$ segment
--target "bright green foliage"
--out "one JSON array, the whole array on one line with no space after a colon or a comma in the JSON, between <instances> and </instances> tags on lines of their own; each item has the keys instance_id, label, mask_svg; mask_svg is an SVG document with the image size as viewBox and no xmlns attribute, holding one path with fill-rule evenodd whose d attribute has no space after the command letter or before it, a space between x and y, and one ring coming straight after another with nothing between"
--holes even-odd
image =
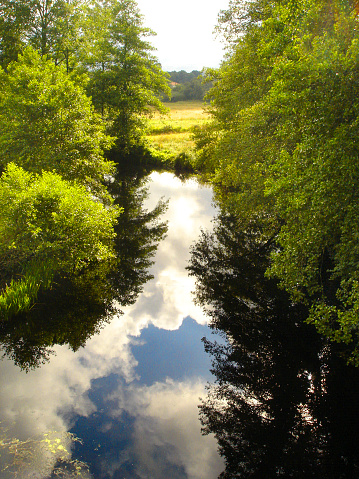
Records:
<instances>
[{"instance_id":1,"label":"bright green foliage","mask_svg":"<svg viewBox=\"0 0 359 479\"><path fill-rule=\"evenodd\" d=\"M105 135L103 123L94 111L91 101L86 95L82 87L72 81L63 68L55 66L53 62L40 55L28 47L18 61L11 64L7 73L0 71L0 80L2 87L0 94L0 164L2 168L11 161L29 171L39 173L43 170L54 170L66 179L78 181L85 185L96 195L106 196L103 185L104 175L112 173L112 164L103 158L103 149L111 146L111 139Z\"/></svg>"},{"instance_id":2,"label":"bright green foliage","mask_svg":"<svg viewBox=\"0 0 359 479\"><path fill-rule=\"evenodd\" d=\"M57 66L64 66L66 73L85 71L90 78L88 90L96 109L100 113L109 133L117 139L117 148L122 151L129 148L141 140L145 116L151 114L153 110L165 111L159 97L164 93L170 94L167 75L163 72L156 58L152 53L154 49L147 39L153 32L143 26L143 19L134 0L110 0L106 1L68 0L6 0L0 7L0 66L6 71L11 61L17 61L18 54L29 56L28 50L24 52L25 46L30 46ZM70 91L66 98L70 104L72 100Z\"/></svg>"},{"instance_id":3,"label":"bright green foliage","mask_svg":"<svg viewBox=\"0 0 359 479\"><path fill-rule=\"evenodd\" d=\"M44 172L40 175L34 175L10 162L0 180L0 246L2 295L0 297L0 308L3 314L16 312L29 307L41 285L47 288L56 272L69 273L77 271L93 260L101 261L111 257L113 253L114 224L119 211L116 207L105 208L103 204L93 200L90 193L82 186L69 183L53 172Z\"/></svg>"},{"instance_id":4,"label":"bright green foliage","mask_svg":"<svg viewBox=\"0 0 359 479\"><path fill-rule=\"evenodd\" d=\"M163 106L157 95L162 92L169 93L166 74L162 70L156 59L152 54L153 48L146 38L154 33L143 26L143 20L136 3L132 0L110 0L102 2L95 2L88 11L88 28L92 31L93 39L91 48L87 53L86 65L90 76L89 92L97 109L108 122L110 126L109 130L117 139L117 147L121 149L131 147L140 137L143 124L143 115L149 114L154 110L165 111ZM86 36L92 35L89 30Z\"/></svg>"},{"instance_id":5,"label":"bright green foliage","mask_svg":"<svg viewBox=\"0 0 359 479\"><path fill-rule=\"evenodd\" d=\"M282 146L280 160L274 163L268 185L268 193L276 199L277 210L285 222L277 239L282 249L274 255L271 272L280 278L284 286L297 298L316 297L309 320L315 323L319 331L336 341L357 342L359 321L358 307L359 239L358 227L359 217L358 199L359 181L359 140L357 135L359 119L359 104L356 93L359 85L359 41L356 18L343 14L337 17L332 30L314 38L309 49L302 44L297 47L298 58L296 62L286 62L273 73L275 81L269 102L282 116L281 126L277 131L277 138Z\"/></svg>"},{"instance_id":6,"label":"bright green foliage","mask_svg":"<svg viewBox=\"0 0 359 479\"><path fill-rule=\"evenodd\" d=\"M222 15L226 28L225 33L232 43L229 57L220 70L212 73L215 85L211 92L213 123L199 136L200 162L214 183L219 201L247 224L256 220L266 238L276 235L278 249L272 256L272 263L268 273L278 278L295 300L304 301L312 305L309 321L314 322L319 331L334 340L354 344L358 343L359 311L358 281L359 269L359 162L359 141L358 137L359 105L357 94L359 83L359 47L358 18L354 2L329 2L314 0L300 0L296 2L251 2L246 10L239 10L240 2L231 2L230 12ZM240 32L244 36L235 38L233 32Z\"/></svg>"},{"instance_id":7,"label":"bright green foliage","mask_svg":"<svg viewBox=\"0 0 359 479\"><path fill-rule=\"evenodd\" d=\"M207 78L215 83L208 96L212 103L209 109L214 122L197 135L198 153L198 165L208 173L214 184L219 186L216 190L217 197L230 211L240 213L243 218L261 217L261 221L275 219L268 218L269 200L264 195L264 186L267 175L268 166L266 161L267 153L270 148L271 137L275 128L277 119L275 112L273 116L263 101L271 86L270 75L275 59L268 50L269 42L276 43L276 29L270 25L261 27L253 26L245 38L239 39L233 53L218 71L212 70L207 72ZM287 35L281 31L277 34L282 38L281 43L285 44Z\"/></svg>"}]
</instances>

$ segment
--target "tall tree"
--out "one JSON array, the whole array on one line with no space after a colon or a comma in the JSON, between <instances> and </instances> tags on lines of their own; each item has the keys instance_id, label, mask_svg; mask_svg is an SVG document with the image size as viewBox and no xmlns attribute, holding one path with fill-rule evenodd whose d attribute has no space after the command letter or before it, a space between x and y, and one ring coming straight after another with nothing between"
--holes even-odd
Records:
<instances>
[{"instance_id":1,"label":"tall tree","mask_svg":"<svg viewBox=\"0 0 359 479\"><path fill-rule=\"evenodd\" d=\"M285 223L277 239L281 248L273 257L271 273L279 277L295 299L303 300L309 297L312 307L309 320L314 322L320 331L334 340L356 345L352 358L358 365L358 312L359 246L357 228L359 216L358 205L359 170L358 165L359 143L355 133L359 119L359 107L355 94L359 79L358 45L359 37L357 31L358 18L348 4L346 9L327 12L327 23L323 34L316 34L309 48L304 42L298 44L296 62L283 61L278 64L273 74L274 84L268 100L269 107L276 110L281 117L281 125L276 132L276 141L281 150L272 164L266 193L275 199L276 209Z\"/></svg>"},{"instance_id":2,"label":"tall tree","mask_svg":"<svg viewBox=\"0 0 359 479\"><path fill-rule=\"evenodd\" d=\"M21 52L26 45L30 45L41 54L53 59L56 64L65 63L68 71L76 65L79 46L82 36L81 24L84 4L87 0L16 0L5 0L0 7L0 65L4 68L12 61L17 59L17 55Z\"/></svg>"},{"instance_id":3,"label":"tall tree","mask_svg":"<svg viewBox=\"0 0 359 479\"><path fill-rule=\"evenodd\" d=\"M88 25L92 30L94 37L92 47L87 56L86 63L90 77L89 92L97 109L108 122L110 131L117 139L117 147L121 149L128 148L141 137L140 128L143 124L143 116L150 113L155 109L163 111L163 106L157 95L162 92L169 92L166 75L162 70L157 60L152 54L153 48L146 38L154 33L143 25L143 18L134 0L110 0L94 3L88 10Z\"/></svg>"},{"instance_id":4,"label":"tall tree","mask_svg":"<svg viewBox=\"0 0 359 479\"><path fill-rule=\"evenodd\" d=\"M47 55L53 59L56 64L64 63L68 73L76 65L78 57L78 51L82 37L82 22L85 0L37 0L32 2L32 9L33 19L29 35L29 43L43 55Z\"/></svg>"},{"instance_id":5,"label":"tall tree","mask_svg":"<svg viewBox=\"0 0 359 479\"><path fill-rule=\"evenodd\" d=\"M27 41L27 34L31 21L31 7L30 2L17 1L13 0L3 0L0 5L0 66L5 69L10 62L16 60L18 55L22 50Z\"/></svg>"}]
</instances>

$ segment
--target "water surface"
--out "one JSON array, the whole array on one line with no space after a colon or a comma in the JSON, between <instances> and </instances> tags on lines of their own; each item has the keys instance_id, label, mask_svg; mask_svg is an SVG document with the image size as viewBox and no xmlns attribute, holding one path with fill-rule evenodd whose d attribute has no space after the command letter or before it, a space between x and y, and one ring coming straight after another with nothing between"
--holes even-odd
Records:
<instances>
[{"instance_id":1,"label":"water surface","mask_svg":"<svg viewBox=\"0 0 359 479\"><path fill-rule=\"evenodd\" d=\"M122 263L129 271L115 274L118 287L114 310L109 311L99 273L93 274L92 286L77 285L90 299L83 305L68 312L65 304L61 313L41 313L42 326L30 325L36 320L31 317L16 329L3 331L2 338L6 356L0 364L1 376L1 434L10 445L1 459L4 477L37 478L51 478L55 467L66 472L65 477L73 477L76 469L82 470L82 477L105 478L216 478L223 468L223 462L217 452L217 445L213 436L202 436L198 413L198 407L206 382L211 379L209 357L205 353L200 338L210 335L206 315L192 300L194 282L185 269L188 263L190 245L197 239L201 228L210 228L214 210L211 204L211 189L199 186L193 179L183 183L169 173L151 173L148 196L145 200L143 181L119 181L134 218L138 214L138 224L143 221L136 234L129 230L121 232ZM168 221L167 237L159 242L153 265L148 258L152 245L143 240L144 222ZM169 200L168 209L161 217L149 219L145 212L153 211L161 196ZM102 320L93 319L84 333L75 323L84 311L88 322L97 308ZM138 251L132 258L131 246L136 244ZM17 440L19 452L16 456L13 446ZM65 287L64 304L70 292ZM131 240L129 245L125 242L127 232ZM95 277L100 286L94 286ZM39 338L41 328L44 338Z\"/></svg>"}]
</instances>

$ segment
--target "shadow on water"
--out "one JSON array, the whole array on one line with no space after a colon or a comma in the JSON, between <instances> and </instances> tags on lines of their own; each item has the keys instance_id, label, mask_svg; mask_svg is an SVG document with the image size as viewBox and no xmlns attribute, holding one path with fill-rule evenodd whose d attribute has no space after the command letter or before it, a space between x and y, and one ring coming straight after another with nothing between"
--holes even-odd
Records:
<instances>
[{"instance_id":1,"label":"shadow on water","mask_svg":"<svg viewBox=\"0 0 359 479\"><path fill-rule=\"evenodd\" d=\"M205 309L211 320L211 326L226 338L226 343L204 340L204 347L212 357L212 366L216 381L208 385L207 394L200 404L200 415L204 434L214 433L218 442L219 450L225 461L225 470L220 477L225 478L243 477L260 479L274 477L315 478L359 478L359 445L358 441L359 419L357 412L359 388L359 371L345 365L333 347L320 338L310 326L305 324L306 312L304 308L290 302L286 293L278 289L275 281L264 277L272 244L259 244L256 225L239 232L231 217L221 214L217 219L213 233L203 233L192 249L188 272L196 278L195 300Z\"/></svg>"},{"instance_id":2,"label":"shadow on water","mask_svg":"<svg viewBox=\"0 0 359 479\"><path fill-rule=\"evenodd\" d=\"M125 175L118 173L111 181L109 189L116 203L124 209L115 228L116 236L115 245L116 257L109 262L99 264L95 262L79 274L64 278L57 278L53 287L49 290L40 292L36 303L28 313L19 314L8 321L0 323L0 342L5 357L9 357L23 370L35 369L49 360L54 346L67 344L74 352L80 348L110 320L115 312L119 314L121 308L135 302L145 283L153 277L148 272L158 245L167 232L167 225L161 221L161 216L168 206L161 199L152 211L147 211L143 206L148 193L146 174L128 171Z\"/></svg>"}]
</instances>

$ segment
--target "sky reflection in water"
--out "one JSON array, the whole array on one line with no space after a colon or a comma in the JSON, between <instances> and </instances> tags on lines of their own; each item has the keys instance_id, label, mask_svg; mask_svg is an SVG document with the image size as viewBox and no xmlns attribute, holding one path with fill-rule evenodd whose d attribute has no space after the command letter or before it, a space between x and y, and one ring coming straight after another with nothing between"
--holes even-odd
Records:
<instances>
[{"instance_id":1,"label":"sky reflection in water","mask_svg":"<svg viewBox=\"0 0 359 479\"><path fill-rule=\"evenodd\" d=\"M95 479L124 477L189 478L216 478L224 466L216 451L217 446L214 437L201 435L197 406L209 376L209 359L204 353L200 338L210 333L206 325L207 321L200 308L193 304L191 292L194 288L194 281L185 270L189 257L189 246L198 236L201 228L209 228L214 212L211 202L211 191L190 180L183 185L169 173L152 173L149 197L145 205L149 209L153 208L160 197L170 198L169 208L165 216L169 226L167 238L161 242L151 272L155 277L144 286L144 290L135 304L122 309L125 314L116 316L98 335L91 338L85 347L74 353L66 347L55 346L56 354L45 366L25 374L8 359L0 363L2 381L0 421L10 427L7 433L22 440L47 431L72 431L84 441L83 445L76 444L72 454L90 464L92 475ZM55 459L39 455L36 464L37 477L46 478L51 472ZM30 470L25 470L22 477L28 477Z\"/></svg>"}]
</instances>

